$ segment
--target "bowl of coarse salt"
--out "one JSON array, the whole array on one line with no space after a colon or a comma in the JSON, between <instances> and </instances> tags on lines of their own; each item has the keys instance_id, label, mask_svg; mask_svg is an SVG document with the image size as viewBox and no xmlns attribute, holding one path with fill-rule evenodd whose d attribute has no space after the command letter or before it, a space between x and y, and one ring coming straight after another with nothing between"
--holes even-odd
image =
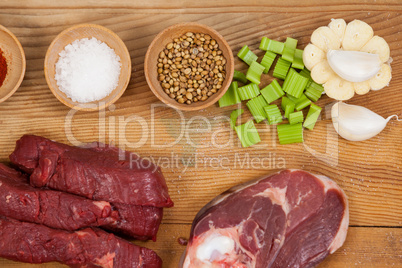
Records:
<instances>
[{"instance_id":1,"label":"bowl of coarse salt","mask_svg":"<svg viewBox=\"0 0 402 268\"><path fill-rule=\"evenodd\" d=\"M53 40L46 53L44 70L47 83L50 89L57 99L67 106L78 110L91 111L104 109L119 99L127 87L131 76L131 61L129 52L123 41L112 31L102 26L93 24L80 24L67 29L62 32Z\"/></svg>"}]
</instances>

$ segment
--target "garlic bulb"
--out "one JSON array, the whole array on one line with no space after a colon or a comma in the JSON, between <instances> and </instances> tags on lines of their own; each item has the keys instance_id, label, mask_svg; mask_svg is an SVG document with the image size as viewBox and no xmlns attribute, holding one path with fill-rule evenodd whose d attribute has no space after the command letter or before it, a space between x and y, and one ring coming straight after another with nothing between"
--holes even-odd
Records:
<instances>
[{"instance_id":1,"label":"garlic bulb","mask_svg":"<svg viewBox=\"0 0 402 268\"><path fill-rule=\"evenodd\" d=\"M365 52L357 51L331 50L327 51L327 59L329 64L333 71L337 74L342 78L350 82L363 82L368 80L376 75L380 70L382 63L378 54L373 54Z\"/></svg>"},{"instance_id":2,"label":"garlic bulb","mask_svg":"<svg viewBox=\"0 0 402 268\"><path fill-rule=\"evenodd\" d=\"M398 121L402 121L395 115L392 115L385 119L383 117L364 107L353 105L349 105L342 102L338 102L331 108L331 115L334 127L336 131L339 135L345 139L352 141L362 141L373 137L380 133L384 129L386 125L392 117L396 117Z\"/></svg>"}]
</instances>

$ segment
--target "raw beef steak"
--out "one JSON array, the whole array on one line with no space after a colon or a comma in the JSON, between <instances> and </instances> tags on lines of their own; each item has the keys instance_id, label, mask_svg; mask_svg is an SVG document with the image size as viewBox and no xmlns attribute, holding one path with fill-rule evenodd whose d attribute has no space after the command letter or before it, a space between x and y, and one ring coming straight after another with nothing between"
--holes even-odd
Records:
<instances>
[{"instance_id":1,"label":"raw beef steak","mask_svg":"<svg viewBox=\"0 0 402 268\"><path fill-rule=\"evenodd\" d=\"M278 173L258 180L234 187L216 198L206 205L195 217L186 251L183 256L181 265L185 268L210 267L247 267L254 268L315 267L329 254L341 247L346 237L349 219L348 203L346 196L342 190L336 183L324 176L316 176L302 170L285 170Z\"/></svg>"},{"instance_id":2,"label":"raw beef steak","mask_svg":"<svg viewBox=\"0 0 402 268\"><path fill-rule=\"evenodd\" d=\"M32 263L59 262L74 267L80 267L127 268L158 268L162 266L162 262L155 252L149 249L137 246L104 231L95 228L93 229L89 228L78 231L72 232L54 229L38 224L23 222L0 216L0 257L18 261Z\"/></svg>"}]
</instances>

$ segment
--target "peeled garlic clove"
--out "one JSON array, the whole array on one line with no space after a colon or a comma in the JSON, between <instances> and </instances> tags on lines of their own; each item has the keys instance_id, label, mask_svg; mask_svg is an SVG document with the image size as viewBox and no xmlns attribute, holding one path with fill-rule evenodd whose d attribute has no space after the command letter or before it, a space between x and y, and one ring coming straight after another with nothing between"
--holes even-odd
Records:
<instances>
[{"instance_id":1,"label":"peeled garlic clove","mask_svg":"<svg viewBox=\"0 0 402 268\"><path fill-rule=\"evenodd\" d=\"M345 32L346 28L346 24L345 20L341 19L331 19L331 21L328 26L329 28L335 32L335 33L339 38L341 42L342 42Z\"/></svg>"},{"instance_id":2,"label":"peeled garlic clove","mask_svg":"<svg viewBox=\"0 0 402 268\"><path fill-rule=\"evenodd\" d=\"M336 76L336 77L332 78L329 80L323 85L325 93L331 98L338 100L347 100L353 97L355 92L354 89L353 84L350 82L346 81L341 78Z\"/></svg>"},{"instance_id":3,"label":"peeled garlic clove","mask_svg":"<svg viewBox=\"0 0 402 268\"><path fill-rule=\"evenodd\" d=\"M379 55L365 52L355 51L329 50L327 54L327 59L329 64L334 72L344 79L351 82L360 82L368 80L376 75L380 70L382 62L380 60Z\"/></svg>"},{"instance_id":4,"label":"peeled garlic clove","mask_svg":"<svg viewBox=\"0 0 402 268\"><path fill-rule=\"evenodd\" d=\"M390 57L390 50L389 46L383 37L375 36L373 38L369 40L367 44L364 45L360 51L374 54L378 54L381 62L387 62Z\"/></svg>"},{"instance_id":5,"label":"peeled garlic clove","mask_svg":"<svg viewBox=\"0 0 402 268\"><path fill-rule=\"evenodd\" d=\"M362 21L358 20L354 20L347 25L345 32L345 34L342 41L342 46L344 50L352 50L357 51L361 49L373 36L374 33L372 27L366 23Z\"/></svg>"},{"instance_id":6,"label":"peeled garlic clove","mask_svg":"<svg viewBox=\"0 0 402 268\"><path fill-rule=\"evenodd\" d=\"M362 82L357 82L353 83L354 89L356 94L363 95L369 92L371 88L368 81L364 81Z\"/></svg>"},{"instance_id":7,"label":"peeled garlic clove","mask_svg":"<svg viewBox=\"0 0 402 268\"><path fill-rule=\"evenodd\" d=\"M321 61L313 67L310 74L312 79L317 83L319 84L323 84L332 78L336 76L334 72L332 70L327 61Z\"/></svg>"},{"instance_id":8,"label":"peeled garlic clove","mask_svg":"<svg viewBox=\"0 0 402 268\"><path fill-rule=\"evenodd\" d=\"M389 65L387 64L383 64L381 67L380 71L372 78L368 81L370 86L372 90L379 90L389 85L389 83L392 77L391 74L391 69Z\"/></svg>"},{"instance_id":9,"label":"peeled garlic clove","mask_svg":"<svg viewBox=\"0 0 402 268\"><path fill-rule=\"evenodd\" d=\"M306 68L311 71L314 66L325 59L325 54L321 49L316 46L312 44L308 44L305 48L303 52L303 62Z\"/></svg>"},{"instance_id":10,"label":"peeled garlic clove","mask_svg":"<svg viewBox=\"0 0 402 268\"><path fill-rule=\"evenodd\" d=\"M345 139L352 141L362 141L370 138L375 136L382 131L385 127L387 123L393 116L391 116L386 119L368 109L364 107L353 105L349 105L342 102L339 102L332 106L331 115L334 127L338 134Z\"/></svg>"},{"instance_id":11,"label":"peeled garlic clove","mask_svg":"<svg viewBox=\"0 0 402 268\"><path fill-rule=\"evenodd\" d=\"M330 49L339 49L341 44L340 40L333 30L332 31L329 27L324 26L317 28L312 34L311 38L311 42L316 46L325 52L326 52Z\"/></svg>"}]
</instances>

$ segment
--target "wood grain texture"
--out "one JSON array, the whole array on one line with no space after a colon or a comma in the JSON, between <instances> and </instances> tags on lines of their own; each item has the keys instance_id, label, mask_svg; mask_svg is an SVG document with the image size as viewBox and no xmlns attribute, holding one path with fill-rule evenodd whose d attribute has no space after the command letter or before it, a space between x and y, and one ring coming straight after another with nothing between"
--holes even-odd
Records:
<instances>
[{"instance_id":1,"label":"wood grain texture","mask_svg":"<svg viewBox=\"0 0 402 268\"><path fill-rule=\"evenodd\" d=\"M402 98L402 53L401 38L402 22L400 1L355 1L354 5L346 1L273 1L208 1L204 2L156 1L67 1L39 1L1 1L0 6L0 23L8 28L18 37L24 48L27 59L27 72L20 89L8 100L0 105L0 161L7 162L16 140L25 133L41 135L62 142L72 144L97 140L114 144L124 149L134 151L144 157L152 157L163 169L175 207L166 211L157 242L141 243L156 250L165 261L164 267L176 267L183 248L176 242L179 236L188 237L191 222L198 210L217 194L237 184L283 168L300 168L332 178L344 189L349 198L351 227L345 246L324 262L320 267L401 267L402 211L402 124L392 120L379 136L363 142L349 142L337 136L327 114L331 100L324 96L318 103L323 109L322 117L313 131L304 131L305 143L281 146L277 140L275 128L262 123L257 125L262 141L258 146L243 149L229 127L228 118L234 107L219 109L216 105L205 110L180 113L162 106L146 84L143 69L144 57L148 46L157 33L175 23L192 21L210 25L224 36L235 53L246 43L260 58L264 52L257 50L262 36L283 41L288 36L299 39L299 49L305 46L315 28L328 24L331 18L361 19L372 25L375 34L384 37L391 49L393 76L390 87L361 96L355 96L349 103L365 106L385 117L394 114L401 116ZM122 97L104 112L73 112L57 101L48 88L44 77L43 64L47 48L55 36L63 30L77 23L96 23L109 28L118 34L128 47L132 61L132 74L128 88ZM0 259L0 267L38 267L34 265L25 265ZM245 71L247 65L235 59L235 69ZM271 81L270 76L263 76L262 87ZM63 267L56 264L45 264L39 267ZM241 120L251 118L246 111Z\"/></svg>"}]
</instances>

